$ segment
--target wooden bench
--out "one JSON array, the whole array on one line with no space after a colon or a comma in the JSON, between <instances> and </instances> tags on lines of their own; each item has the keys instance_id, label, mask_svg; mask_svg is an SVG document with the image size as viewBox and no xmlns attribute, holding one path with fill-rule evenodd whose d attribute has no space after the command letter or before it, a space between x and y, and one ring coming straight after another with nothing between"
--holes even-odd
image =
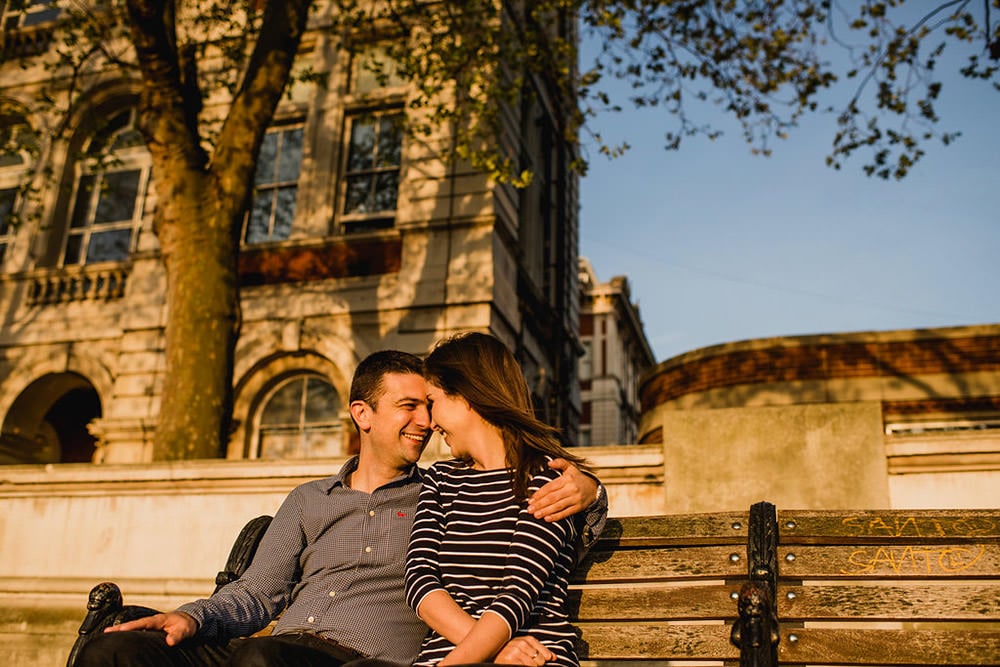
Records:
<instances>
[{"instance_id":1,"label":"wooden bench","mask_svg":"<svg viewBox=\"0 0 1000 667\"><path fill-rule=\"evenodd\" d=\"M581 633L580 659L600 663L628 661L702 660L745 665L805 664L819 665L1000 665L1000 511L959 510L777 511L770 503L757 503L748 512L683 515L613 520L576 573L574 621Z\"/></svg>"},{"instance_id":2,"label":"wooden bench","mask_svg":"<svg viewBox=\"0 0 1000 667\"><path fill-rule=\"evenodd\" d=\"M626 660L652 663L706 661L718 664L762 667L779 664L840 665L1000 665L1000 510L938 510L778 511L768 502L754 504L748 511L610 519L601 538L578 568L572 583L572 620L580 632L579 655L584 664L611 665ZM257 544L245 528L218 582L239 575ZM77 645L109 623L109 613L90 610ZM113 614L126 615L119 596Z\"/></svg>"}]
</instances>

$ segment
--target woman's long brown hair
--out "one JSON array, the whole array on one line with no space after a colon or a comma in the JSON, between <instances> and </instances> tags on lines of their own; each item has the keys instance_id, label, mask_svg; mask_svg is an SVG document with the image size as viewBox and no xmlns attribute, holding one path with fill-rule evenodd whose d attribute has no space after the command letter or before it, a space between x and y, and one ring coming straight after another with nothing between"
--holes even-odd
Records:
<instances>
[{"instance_id":1,"label":"woman's long brown hair","mask_svg":"<svg viewBox=\"0 0 1000 667\"><path fill-rule=\"evenodd\" d=\"M515 497L520 500L527 498L530 477L547 468L546 455L565 459L585 469L585 460L568 452L559 442L558 430L535 418L527 385L520 367L513 355L500 340L491 335L472 332L457 335L440 342L425 360L425 377L431 383L439 387L448 395L462 397L481 417L501 431L505 449L506 464L511 473Z\"/></svg>"}]
</instances>

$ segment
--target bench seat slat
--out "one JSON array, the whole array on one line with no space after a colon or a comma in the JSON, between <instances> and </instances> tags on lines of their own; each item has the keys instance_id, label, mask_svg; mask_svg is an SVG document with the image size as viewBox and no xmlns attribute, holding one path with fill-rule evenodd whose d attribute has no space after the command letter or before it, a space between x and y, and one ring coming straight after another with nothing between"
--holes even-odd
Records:
<instances>
[{"instance_id":1,"label":"bench seat slat","mask_svg":"<svg viewBox=\"0 0 1000 667\"><path fill-rule=\"evenodd\" d=\"M747 578L747 567L745 553L741 553L739 549L727 546L710 547L687 547L652 549L629 549L613 551L593 550L574 573L571 583L581 583L585 575L587 583L599 583L637 581L654 581L732 578Z\"/></svg>"},{"instance_id":2,"label":"bench seat slat","mask_svg":"<svg viewBox=\"0 0 1000 667\"><path fill-rule=\"evenodd\" d=\"M777 519L781 544L849 544L909 542L915 539L926 543L971 540L979 542L1000 542L1000 510L875 510L837 511L777 510Z\"/></svg>"},{"instance_id":3,"label":"bench seat slat","mask_svg":"<svg viewBox=\"0 0 1000 667\"><path fill-rule=\"evenodd\" d=\"M859 620L940 621L1000 621L1000 583L977 582L964 584L951 583L947 586L928 584L877 586L851 585L778 586L778 617L785 621L855 619Z\"/></svg>"},{"instance_id":4,"label":"bench seat slat","mask_svg":"<svg viewBox=\"0 0 1000 667\"><path fill-rule=\"evenodd\" d=\"M981 632L960 630L948 631L927 631L876 629L861 630L817 628L784 628L778 646L778 660L783 664L842 665L1000 665L1000 631ZM798 641L790 641L790 635L795 635Z\"/></svg>"},{"instance_id":5,"label":"bench seat slat","mask_svg":"<svg viewBox=\"0 0 1000 667\"><path fill-rule=\"evenodd\" d=\"M730 596L739 590L739 585L692 585L688 586L591 588L570 590L570 604L575 618L581 621L641 620L645 621L686 620L697 619L734 620L738 615L736 601Z\"/></svg>"},{"instance_id":6,"label":"bench seat slat","mask_svg":"<svg viewBox=\"0 0 1000 667\"><path fill-rule=\"evenodd\" d=\"M681 546L723 544L745 545L747 538L747 512L721 512L720 513L686 514L646 517L630 517L623 519L609 519L598 541L594 546L595 550L653 546Z\"/></svg>"},{"instance_id":7,"label":"bench seat slat","mask_svg":"<svg viewBox=\"0 0 1000 667\"><path fill-rule=\"evenodd\" d=\"M1000 543L964 543L898 544L891 545L778 546L778 568L780 577L795 579L822 578L895 578L908 579L919 578L938 579L971 578L984 577L995 578L1000 570Z\"/></svg>"},{"instance_id":8,"label":"bench seat slat","mask_svg":"<svg viewBox=\"0 0 1000 667\"><path fill-rule=\"evenodd\" d=\"M580 660L655 660L660 661L674 659L699 660L739 659L739 650L729 643L730 626L722 624L710 625L694 625L627 623L605 624L579 623L578 628L582 634L577 644Z\"/></svg>"}]
</instances>

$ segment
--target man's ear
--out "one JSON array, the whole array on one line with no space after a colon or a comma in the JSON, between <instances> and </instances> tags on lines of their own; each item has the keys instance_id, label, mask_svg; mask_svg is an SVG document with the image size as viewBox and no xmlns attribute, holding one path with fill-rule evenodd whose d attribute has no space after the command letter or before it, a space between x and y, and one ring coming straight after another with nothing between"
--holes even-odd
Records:
<instances>
[{"instance_id":1,"label":"man's ear","mask_svg":"<svg viewBox=\"0 0 1000 667\"><path fill-rule=\"evenodd\" d=\"M350 413L361 431L368 431L371 427L371 418L372 408L364 401L360 400L356 400L350 403Z\"/></svg>"}]
</instances>

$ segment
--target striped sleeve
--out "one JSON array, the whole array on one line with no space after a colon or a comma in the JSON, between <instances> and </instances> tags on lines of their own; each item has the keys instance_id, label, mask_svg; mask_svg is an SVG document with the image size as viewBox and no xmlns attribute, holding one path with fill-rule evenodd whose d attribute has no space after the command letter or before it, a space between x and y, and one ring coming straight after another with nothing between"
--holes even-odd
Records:
<instances>
[{"instance_id":1,"label":"striped sleeve","mask_svg":"<svg viewBox=\"0 0 1000 667\"><path fill-rule=\"evenodd\" d=\"M431 592L445 588L441 579L438 559L443 533L443 512L439 501L438 488L438 479L439 469L432 466L425 474L411 531L405 570L405 589L406 603L416 611L423 599Z\"/></svg>"},{"instance_id":2,"label":"striped sleeve","mask_svg":"<svg viewBox=\"0 0 1000 667\"><path fill-rule=\"evenodd\" d=\"M568 518L553 523L537 519L525 509L520 510L504 568L503 585L498 595L486 610L497 614L509 625L512 635L529 624L529 616L549 578L556 570L556 564L561 554L575 539L574 519ZM546 470L534 477L531 482L529 494L559 475L556 471Z\"/></svg>"}]
</instances>

